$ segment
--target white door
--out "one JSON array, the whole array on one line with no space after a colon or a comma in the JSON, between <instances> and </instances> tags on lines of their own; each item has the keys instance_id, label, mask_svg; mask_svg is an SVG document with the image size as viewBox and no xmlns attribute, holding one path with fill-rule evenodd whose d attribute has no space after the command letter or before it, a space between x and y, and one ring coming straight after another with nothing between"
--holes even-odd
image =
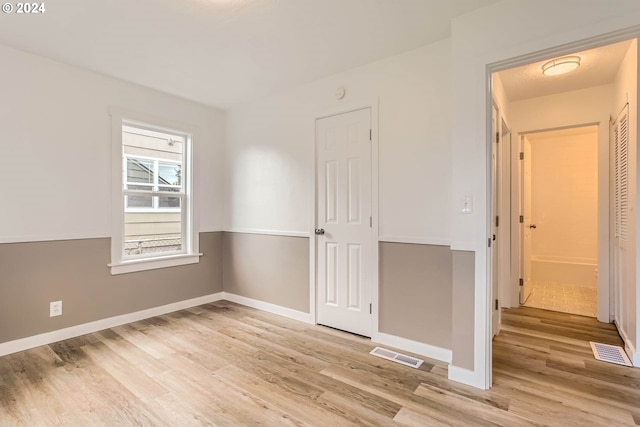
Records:
<instances>
[{"instance_id":1,"label":"white door","mask_svg":"<svg viewBox=\"0 0 640 427\"><path fill-rule=\"evenodd\" d=\"M520 304L524 304L530 296L532 290L531 277L531 262L532 232L536 227L531 218L531 143L526 136L522 136L521 160L522 185L521 194L521 215L523 215L523 220L520 225L521 231L521 242L522 246L521 257L521 277L523 284L520 288Z\"/></svg>"},{"instance_id":2,"label":"white door","mask_svg":"<svg viewBox=\"0 0 640 427\"><path fill-rule=\"evenodd\" d=\"M633 182L629 173L633 172L629 161L630 155L628 128L628 105L618 117L614 124L613 135L614 154L613 158L614 164L613 178L614 182L614 229L615 233L614 248L614 289L615 319L619 329L625 334L629 332L630 325L626 324L625 314L627 309L633 310L632 306L627 306L633 302L633 298L627 294L630 287L627 283L633 280L632 264L630 262L630 254L631 250L630 238L635 232L633 226L633 220L628 219L633 212L632 208L634 203L631 199L630 187Z\"/></svg>"},{"instance_id":3,"label":"white door","mask_svg":"<svg viewBox=\"0 0 640 427\"><path fill-rule=\"evenodd\" d=\"M492 336L499 334L500 322L499 285L499 271L498 230L499 195L500 191L498 183L500 159L499 152L499 117L495 105L492 109L492 171L491 178L492 202L491 253L492 266L491 269L492 294Z\"/></svg>"},{"instance_id":4,"label":"white door","mask_svg":"<svg viewBox=\"0 0 640 427\"><path fill-rule=\"evenodd\" d=\"M371 200L372 187L371 168L371 109L368 108L316 120L317 204L316 244L317 264L317 323L365 336L371 336L371 291L372 265Z\"/></svg>"}]
</instances>

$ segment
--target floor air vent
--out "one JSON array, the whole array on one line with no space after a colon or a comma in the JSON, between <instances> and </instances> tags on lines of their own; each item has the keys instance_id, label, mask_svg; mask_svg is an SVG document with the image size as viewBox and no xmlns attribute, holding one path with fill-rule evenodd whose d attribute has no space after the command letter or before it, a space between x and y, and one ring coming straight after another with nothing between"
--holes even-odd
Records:
<instances>
[{"instance_id":1,"label":"floor air vent","mask_svg":"<svg viewBox=\"0 0 640 427\"><path fill-rule=\"evenodd\" d=\"M407 366L415 368L419 368L423 362L423 360L419 359L382 348L376 347L369 353L372 355L396 362Z\"/></svg>"},{"instance_id":2,"label":"floor air vent","mask_svg":"<svg viewBox=\"0 0 640 427\"><path fill-rule=\"evenodd\" d=\"M632 366L630 360L624 351L622 347L598 343L590 342L591 346L594 356L597 360L613 363L626 366Z\"/></svg>"}]
</instances>

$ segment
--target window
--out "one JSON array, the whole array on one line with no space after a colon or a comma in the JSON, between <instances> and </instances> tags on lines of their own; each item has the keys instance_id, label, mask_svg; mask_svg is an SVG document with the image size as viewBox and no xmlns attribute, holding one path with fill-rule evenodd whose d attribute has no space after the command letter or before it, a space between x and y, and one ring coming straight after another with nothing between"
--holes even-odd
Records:
<instances>
[{"instance_id":1,"label":"window","mask_svg":"<svg viewBox=\"0 0 640 427\"><path fill-rule=\"evenodd\" d=\"M143 122L112 111L114 139L113 157L115 166L113 184L113 225L111 270L113 274L198 262L197 240L194 236L194 226L191 175L191 157L192 133L176 130L161 124Z\"/></svg>"},{"instance_id":2,"label":"window","mask_svg":"<svg viewBox=\"0 0 640 427\"><path fill-rule=\"evenodd\" d=\"M162 192L172 192L183 193L181 180L182 162L132 156L125 153L123 157L124 165L124 190L135 190L135 194L125 196L125 204L126 212L158 212L162 210L169 212L180 212L181 197L153 195ZM137 195L143 193L149 195Z\"/></svg>"}]
</instances>

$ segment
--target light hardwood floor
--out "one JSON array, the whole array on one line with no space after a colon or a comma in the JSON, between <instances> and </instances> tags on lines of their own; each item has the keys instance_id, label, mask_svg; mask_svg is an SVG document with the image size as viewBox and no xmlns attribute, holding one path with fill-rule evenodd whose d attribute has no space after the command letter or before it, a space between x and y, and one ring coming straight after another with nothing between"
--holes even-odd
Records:
<instances>
[{"instance_id":1,"label":"light hardwood floor","mask_svg":"<svg viewBox=\"0 0 640 427\"><path fill-rule=\"evenodd\" d=\"M620 340L612 325L597 324L596 319L526 308L503 311L503 331L494 341L494 388L484 392L446 380L447 366L430 360L417 370L367 355L374 346L369 340L323 327L311 326L227 302L219 302L169 314L0 358L0 426L75 426L158 425L179 426L202 425L305 425L321 426L374 425L465 426L597 425L601 426L634 425L640 421L640 370L594 361L587 340L619 344Z\"/></svg>"}]
</instances>

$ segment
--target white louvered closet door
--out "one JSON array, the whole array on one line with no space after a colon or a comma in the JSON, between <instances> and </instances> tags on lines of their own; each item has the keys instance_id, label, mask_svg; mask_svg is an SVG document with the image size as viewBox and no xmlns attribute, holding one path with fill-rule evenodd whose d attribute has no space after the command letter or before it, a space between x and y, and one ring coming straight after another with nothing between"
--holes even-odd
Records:
<instances>
[{"instance_id":1,"label":"white louvered closet door","mask_svg":"<svg viewBox=\"0 0 640 427\"><path fill-rule=\"evenodd\" d=\"M633 250L632 240L635 235L634 219L631 210L635 202L634 197L630 197L635 187L633 183L634 177L630 176L632 171L629 160L631 155L629 141L629 119L628 106L626 106L619 115L613 127L614 159L614 222L615 239L614 244L614 270L615 292L615 316L618 327L621 331L628 332L628 321L625 317L625 313L629 312L630 307L628 305L633 303L633 298L628 294L635 282L635 274L632 263L635 257Z\"/></svg>"}]
</instances>

